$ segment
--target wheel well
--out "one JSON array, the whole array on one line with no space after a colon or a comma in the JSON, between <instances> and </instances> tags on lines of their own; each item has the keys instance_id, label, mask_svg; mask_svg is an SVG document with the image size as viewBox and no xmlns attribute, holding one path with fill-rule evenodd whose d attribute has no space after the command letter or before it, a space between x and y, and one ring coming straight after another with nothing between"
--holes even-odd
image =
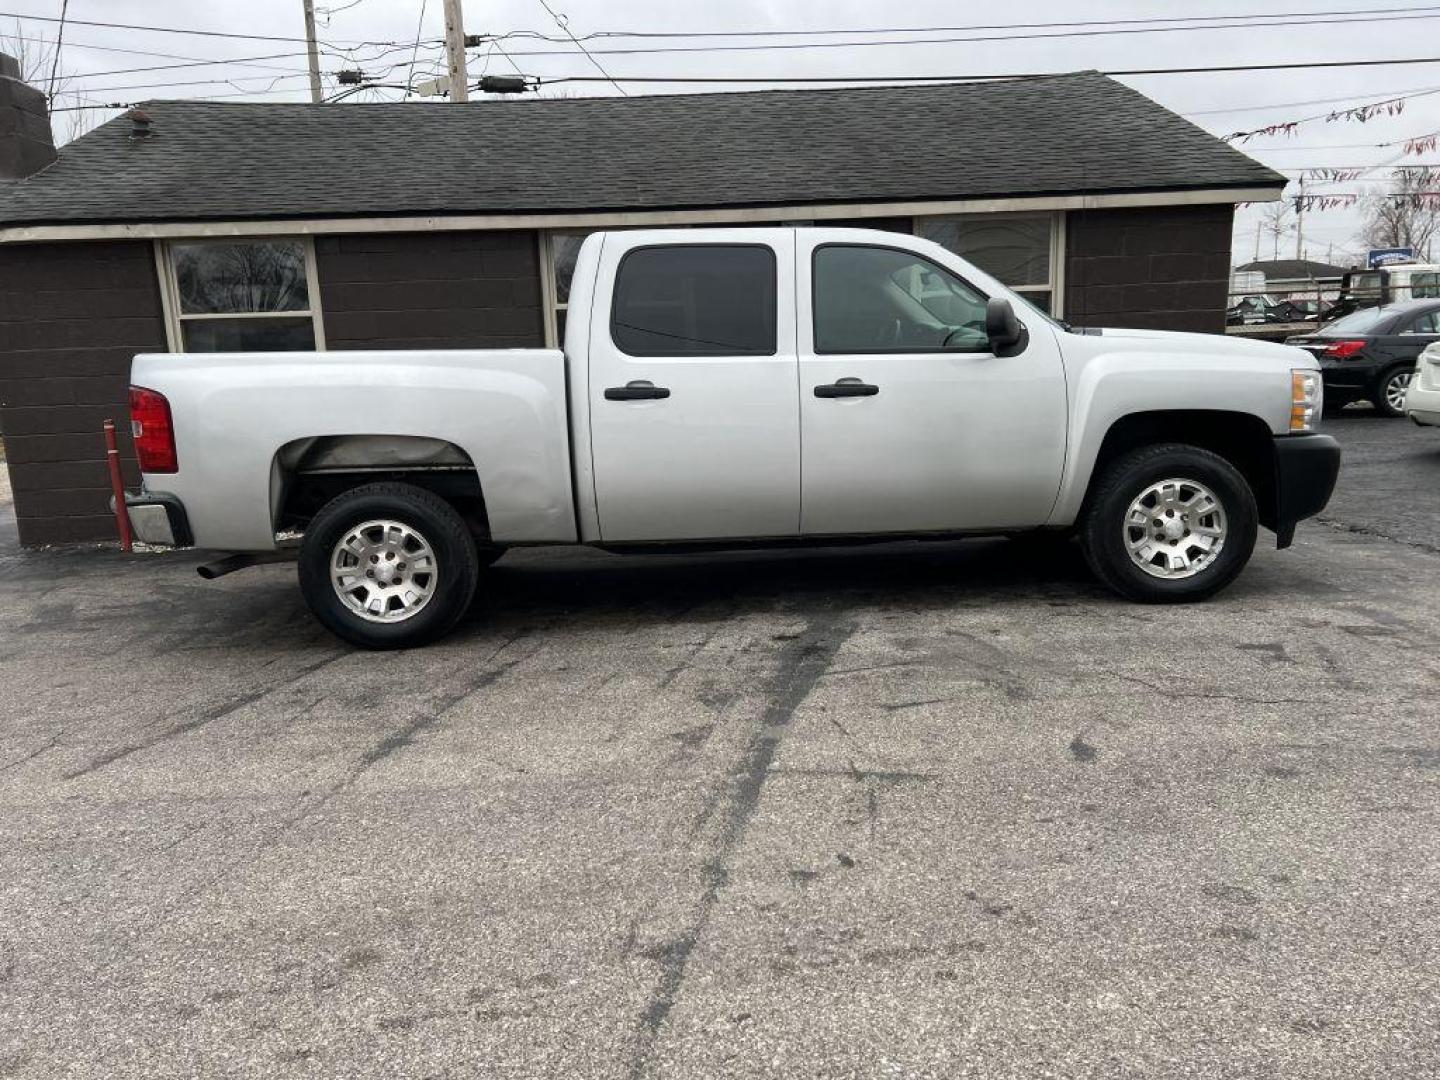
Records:
<instances>
[{"instance_id":1,"label":"wheel well","mask_svg":"<svg viewBox=\"0 0 1440 1080\"><path fill-rule=\"evenodd\" d=\"M319 436L295 440L282 446L273 459L271 480L272 518L276 532L303 532L318 511L338 495L368 483L390 481L407 483L434 493L453 505L478 539L489 539L489 527L482 487L474 463L462 448L448 441L424 437L356 434Z\"/></svg>"},{"instance_id":2,"label":"wheel well","mask_svg":"<svg viewBox=\"0 0 1440 1080\"><path fill-rule=\"evenodd\" d=\"M1208 450L1225 459L1243 475L1255 496L1261 524L1273 529L1276 518L1275 454L1273 436L1265 422L1252 414L1215 410L1169 410L1130 414L1115 421L1107 432L1092 470L1086 498L1087 504L1099 478L1108 465L1130 451L1146 446L1164 443L1184 443Z\"/></svg>"}]
</instances>

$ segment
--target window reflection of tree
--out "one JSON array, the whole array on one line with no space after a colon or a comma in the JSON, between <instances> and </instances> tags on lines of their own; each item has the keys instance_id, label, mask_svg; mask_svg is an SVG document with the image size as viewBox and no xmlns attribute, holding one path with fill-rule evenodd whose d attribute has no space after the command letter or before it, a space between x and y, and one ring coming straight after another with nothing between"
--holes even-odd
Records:
<instances>
[{"instance_id":1,"label":"window reflection of tree","mask_svg":"<svg viewBox=\"0 0 1440 1080\"><path fill-rule=\"evenodd\" d=\"M176 270L183 311L191 313L298 311L309 307L303 248L297 244L206 244L179 246L175 252Z\"/></svg>"}]
</instances>

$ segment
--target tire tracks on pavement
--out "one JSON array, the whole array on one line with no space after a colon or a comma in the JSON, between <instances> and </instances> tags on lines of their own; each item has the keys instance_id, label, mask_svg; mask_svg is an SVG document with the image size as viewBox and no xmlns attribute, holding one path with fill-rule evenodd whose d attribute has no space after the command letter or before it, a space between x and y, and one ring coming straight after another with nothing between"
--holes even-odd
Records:
<instances>
[{"instance_id":1,"label":"tire tracks on pavement","mask_svg":"<svg viewBox=\"0 0 1440 1080\"><path fill-rule=\"evenodd\" d=\"M767 778L795 714L856 628L855 623L829 611L812 615L802 633L786 641L766 693L767 704L754 725L742 755L728 774L728 798L719 810L717 838L702 867L705 885L689 925L680 934L646 954L659 963L661 971L641 1016L628 1076L633 1080L641 1080L650 1073L660 1033L681 992L691 956L710 921L729 879L729 866L758 807Z\"/></svg>"}]
</instances>

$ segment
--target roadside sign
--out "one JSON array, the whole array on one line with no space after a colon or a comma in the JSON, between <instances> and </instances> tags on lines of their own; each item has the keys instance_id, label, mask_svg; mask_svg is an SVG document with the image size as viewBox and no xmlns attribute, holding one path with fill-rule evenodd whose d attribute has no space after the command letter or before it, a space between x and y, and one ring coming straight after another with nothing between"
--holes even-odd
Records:
<instances>
[{"instance_id":1,"label":"roadside sign","mask_svg":"<svg viewBox=\"0 0 1440 1080\"><path fill-rule=\"evenodd\" d=\"M1371 249L1367 256L1367 267L1373 269L1394 263L1412 261L1414 257L1414 247L1395 247L1393 248Z\"/></svg>"}]
</instances>

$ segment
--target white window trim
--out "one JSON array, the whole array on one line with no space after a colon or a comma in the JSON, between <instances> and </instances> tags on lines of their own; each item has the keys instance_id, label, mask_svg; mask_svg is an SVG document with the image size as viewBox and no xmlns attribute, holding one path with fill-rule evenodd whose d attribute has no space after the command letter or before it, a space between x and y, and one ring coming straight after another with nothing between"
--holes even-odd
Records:
<instances>
[{"instance_id":1,"label":"white window trim","mask_svg":"<svg viewBox=\"0 0 1440 1080\"><path fill-rule=\"evenodd\" d=\"M561 234L572 235L587 234L596 230L574 229L537 230L540 253L540 267L542 290L542 301L545 307L544 328L546 348L564 348L559 333L559 312L568 311L569 301L559 301L554 252L554 238Z\"/></svg>"},{"instance_id":2,"label":"white window trim","mask_svg":"<svg viewBox=\"0 0 1440 1080\"><path fill-rule=\"evenodd\" d=\"M1064 318L1065 294L1066 211L1054 210L1038 214L1032 211L1021 211L1013 215L1002 212L991 214L974 214L916 215L912 220L912 229L918 233L918 224L921 218L931 217L950 218L964 217L1049 216L1051 220L1049 264L1050 274L1048 283L1029 285L1012 285L1006 282L1006 287L1019 294L1049 293L1051 298L1050 315L1057 320Z\"/></svg>"},{"instance_id":3,"label":"white window trim","mask_svg":"<svg viewBox=\"0 0 1440 1080\"><path fill-rule=\"evenodd\" d=\"M287 241L299 243L303 246L306 270L308 308L304 310L279 312L247 312L182 314L177 277L168 241L154 240L154 249L169 352L185 352L183 323L220 319L228 320L251 318L311 318L316 352L326 349L318 279L318 266L313 236L298 236L214 237L215 242L230 243L271 243Z\"/></svg>"},{"instance_id":4,"label":"white window trim","mask_svg":"<svg viewBox=\"0 0 1440 1080\"><path fill-rule=\"evenodd\" d=\"M546 347L551 349L564 347L558 337L557 294L551 230L537 230L537 236L540 276L544 342ZM568 303L564 306L568 309Z\"/></svg>"}]
</instances>

